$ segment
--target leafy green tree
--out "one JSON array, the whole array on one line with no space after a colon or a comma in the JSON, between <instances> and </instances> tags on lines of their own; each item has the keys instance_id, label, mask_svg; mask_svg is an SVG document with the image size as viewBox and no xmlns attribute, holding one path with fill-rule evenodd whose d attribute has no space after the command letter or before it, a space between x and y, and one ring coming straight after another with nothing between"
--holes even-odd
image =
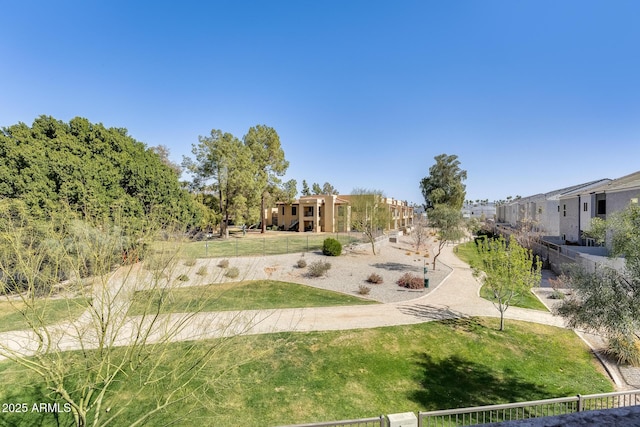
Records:
<instances>
[{"instance_id":1,"label":"leafy green tree","mask_svg":"<svg viewBox=\"0 0 640 427\"><path fill-rule=\"evenodd\" d=\"M429 226L436 230L437 242L437 250L434 254L433 266L435 270L437 259L445 245L449 242L457 240L464 236L461 211L466 195L464 181L467 176L466 171L460 169L460 163L455 155L442 154L435 157L436 163L429 170L430 175L421 180L420 185L425 201Z\"/></svg>"},{"instance_id":2,"label":"leafy green tree","mask_svg":"<svg viewBox=\"0 0 640 427\"><path fill-rule=\"evenodd\" d=\"M313 183L312 186L312 191L313 195L319 195L323 194L323 193L322 189L318 183Z\"/></svg>"},{"instance_id":3,"label":"leafy green tree","mask_svg":"<svg viewBox=\"0 0 640 427\"><path fill-rule=\"evenodd\" d=\"M604 219L597 217L593 217L590 222L590 226L588 231L583 231L583 237L588 238L592 238L596 243L600 245L604 244L606 240L607 223Z\"/></svg>"},{"instance_id":4,"label":"leafy green tree","mask_svg":"<svg viewBox=\"0 0 640 427\"><path fill-rule=\"evenodd\" d=\"M199 144L191 146L195 159L185 158L183 164L193 175L194 186L205 191L212 191L216 193L219 205L219 211L222 218L220 230L220 236L227 236L227 228L231 219L245 219L250 204L255 202L260 197L256 185L255 177L257 174L256 165L252 160L252 155L248 146L244 144L230 133L225 133L220 130L213 129L208 137L199 136Z\"/></svg>"},{"instance_id":5,"label":"leafy green tree","mask_svg":"<svg viewBox=\"0 0 640 427\"><path fill-rule=\"evenodd\" d=\"M427 210L432 209L437 204L444 204L459 210L462 208L466 195L465 186L462 182L467 179L467 172L460 169L460 163L456 155L450 155L442 154L435 157L436 163L429 170L429 176L422 179L420 183L420 187L425 200L425 206Z\"/></svg>"},{"instance_id":6,"label":"leafy green tree","mask_svg":"<svg viewBox=\"0 0 640 427\"><path fill-rule=\"evenodd\" d=\"M279 177L284 175L289 165L289 161L286 161L284 152L281 146L280 139L275 129L262 125L257 125L249 129L243 140L246 147L248 147L251 161L253 166L256 170L256 189L260 196L260 213L261 231L263 234L266 230L266 223L264 219L265 208L266 208L265 202L270 191L274 191L281 183Z\"/></svg>"},{"instance_id":7,"label":"leafy green tree","mask_svg":"<svg viewBox=\"0 0 640 427\"><path fill-rule=\"evenodd\" d=\"M305 179L302 182L302 187L301 194L304 196L310 196L311 194L311 192Z\"/></svg>"},{"instance_id":8,"label":"leafy green tree","mask_svg":"<svg viewBox=\"0 0 640 427\"><path fill-rule=\"evenodd\" d=\"M373 254L376 255L375 246L375 240L384 230L389 224L390 218L388 209L382 204L380 199L384 197L384 193L380 190L358 188L354 189L349 197L349 203L351 207L351 226L353 230L362 232L367 241L371 244Z\"/></svg>"},{"instance_id":9,"label":"leafy green tree","mask_svg":"<svg viewBox=\"0 0 640 427\"><path fill-rule=\"evenodd\" d=\"M337 195L339 194L338 190L334 187L328 182L325 182L323 185L322 190L322 194L329 195Z\"/></svg>"},{"instance_id":10,"label":"leafy green tree","mask_svg":"<svg viewBox=\"0 0 640 427\"><path fill-rule=\"evenodd\" d=\"M48 218L52 212L66 208L95 217L112 218L118 217L127 218L126 227L143 227L153 211L157 210L164 223L174 221L190 225L197 221L198 210L194 204L193 199L182 187L175 172L151 149L129 136L125 128L106 128L101 124L93 124L86 119L77 117L65 123L48 116L41 116L34 121L31 127L23 123L3 128L0 134L0 197L24 200L31 215L43 220Z\"/></svg>"},{"instance_id":11,"label":"leafy green tree","mask_svg":"<svg viewBox=\"0 0 640 427\"><path fill-rule=\"evenodd\" d=\"M290 203L294 201L297 195L297 181L294 179L286 181L278 190L277 195L277 201L285 202L286 203Z\"/></svg>"},{"instance_id":12,"label":"leafy green tree","mask_svg":"<svg viewBox=\"0 0 640 427\"><path fill-rule=\"evenodd\" d=\"M432 267L435 271L437 259L446 245L451 242L456 241L464 237L465 233L463 228L462 215L460 211L445 204L437 204L428 212L428 225L435 230L435 234L436 252L434 250Z\"/></svg>"},{"instance_id":13,"label":"leafy green tree","mask_svg":"<svg viewBox=\"0 0 640 427\"><path fill-rule=\"evenodd\" d=\"M567 272L568 284L573 290L572 295L563 302L556 312L567 319L570 327L579 327L602 334L608 338L611 352L622 361L640 365L640 342L638 335L640 328L640 209L638 205L631 204L623 211L608 218L605 223L597 226L606 225L607 234L611 234L611 257L624 257L624 269L601 265L593 273L579 267L574 267ZM600 231L601 240L604 240L604 232Z\"/></svg>"},{"instance_id":14,"label":"leafy green tree","mask_svg":"<svg viewBox=\"0 0 640 427\"><path fill-rule=\"evenodd\" d=\"M504 238L496 239L487 239L479 246L482 256L482 269L474 271L475 275L481 277L484 286L490 290L493 297L491 301L500 314L500 331L504 330L504 316L506 311L519 296L530 291L532 287L539 285L541 278L539 259L529 250L519 245L516 239L512 236L508 242Z\"/></svg>"}]
</instances>

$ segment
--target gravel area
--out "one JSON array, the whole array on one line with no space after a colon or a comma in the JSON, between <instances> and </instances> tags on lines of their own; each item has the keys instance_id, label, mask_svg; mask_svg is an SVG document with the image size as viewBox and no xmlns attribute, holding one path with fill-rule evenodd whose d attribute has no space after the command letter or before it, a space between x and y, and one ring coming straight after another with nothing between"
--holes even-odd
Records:
<instances>
[{"instance_id":1,"label":"gravel area","mask_svg":"<svg viewBox=\"0 0 640 427\"><path fill-rule=\"evenodd\" d=\"M222 276L222 269L218 265L220 258L210 259L199 259L195 268L205 266L210 273L205 278L210 282L222 282L244 280L271 279L302 284L370 299L384 303L405 301L421 297L432 291L453 270L438 262L436 270L432 270L432 258L424 258L425 250L418 254L413 250L408 237L401 237L397 243L381 242L377 250L377 254L373 255L370 248L363 248L343 254L337 257L326 257L321 252L299 253L259 257L247 257L229 258L229 267L237 267L240 271L240 276L234 280ZM423 269L426 262L428 270L429 288L422 290L408 290L395 284L399 277L408 272L423 277ZM297 263L300 258L304 258L308 265L315 261L320 260L331 263L331 267L326 276L317 278L309 277L308 268L298 268ZM383 284L372 284L365 281L371 273L376 273L383 277ZM371 288L368 295L359 295L359 289L361 285Z\"/></svg>"}]
</instances>

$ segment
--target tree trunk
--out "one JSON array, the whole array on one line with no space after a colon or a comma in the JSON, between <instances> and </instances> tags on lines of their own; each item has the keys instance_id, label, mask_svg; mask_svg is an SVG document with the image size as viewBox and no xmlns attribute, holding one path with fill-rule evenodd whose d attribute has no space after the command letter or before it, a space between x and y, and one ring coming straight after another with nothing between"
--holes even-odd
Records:
<instances>
[{"instance_id":1,"label":"tree trunk","mask_svg":"<svg viewBox=\"0 0 640 427\"><path fill-rule=\"evenodd\" d=\"M265 206L265 197L264 192L261 196L261 209L260 213L261 223L261 232L263 235L266 231L265 214L264 216Z\"/></svg>"}]
</instances>

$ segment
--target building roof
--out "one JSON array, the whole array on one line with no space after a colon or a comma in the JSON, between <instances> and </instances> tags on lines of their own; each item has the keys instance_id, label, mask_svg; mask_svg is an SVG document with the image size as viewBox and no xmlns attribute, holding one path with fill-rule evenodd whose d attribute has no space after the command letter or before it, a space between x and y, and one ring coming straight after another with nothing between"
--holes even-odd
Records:
<instances>
[{"instance_id":1,"label":"building roof","mask_svg":"<svg viewBox=\"0 0 640 427\"><path fill-rule=\"evenodd\" d=\"M605 187L613 180L610 179L599 179L601 180L594 181L587 183L581 185L576 188L565 192L560 195L563 198L568 197L572 197L576 196L580 194L596 192Z\"/></svg>"},{"instance_id":2,"label":"building roof","mask_svg":"<svg viewBox=\"0 0 640 427\"><path fill-rule=\"evenodd\" d=\"M633 189L640 189L640 171L613 180L601 188L598 188L598 192L608 192L621 191Z\"/></svg>"}]
</instances>

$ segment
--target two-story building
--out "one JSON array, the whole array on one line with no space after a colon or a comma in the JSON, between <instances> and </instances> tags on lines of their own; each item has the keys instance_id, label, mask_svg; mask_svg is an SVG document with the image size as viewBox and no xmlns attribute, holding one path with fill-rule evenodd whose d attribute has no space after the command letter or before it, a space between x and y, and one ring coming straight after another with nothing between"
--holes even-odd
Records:
<instances>
[{"instance_id":1,"label":"two-story building","mask_svg":"<svg viewBox=\"0 0 640 427\"><path fill-rule=\"evenodd\" d=\"M592 240L584 238L583 232L590 229L591 219L597 217L605 220L610 214L624 210L631 203L637 203L640 198L640 172L636 172L614 180L603 180L596 184L563 194L560 199L559 214L559 234L562 240L574 244L590 246L594 244Z\"/></svg>"},{"instance_id":2,"label":"two-story building","mask_svg":"<svg viewBox=\"0 0 640 427\"><path fill-rule=\"evenodd\" d=\"M358 196L344 195L311 195L302 197L290 203L278 202L275 209L266 209L266 225L274 225L284 231L341 232L347 232L351 230L351 207L352 198ZM379 197L376 203L377 209L384 209L388 212L389 224L384 228L388 230L397 229L404 229L413 225L414 210L407 202L385 197Z\"/></svg>"}]
</instances>

